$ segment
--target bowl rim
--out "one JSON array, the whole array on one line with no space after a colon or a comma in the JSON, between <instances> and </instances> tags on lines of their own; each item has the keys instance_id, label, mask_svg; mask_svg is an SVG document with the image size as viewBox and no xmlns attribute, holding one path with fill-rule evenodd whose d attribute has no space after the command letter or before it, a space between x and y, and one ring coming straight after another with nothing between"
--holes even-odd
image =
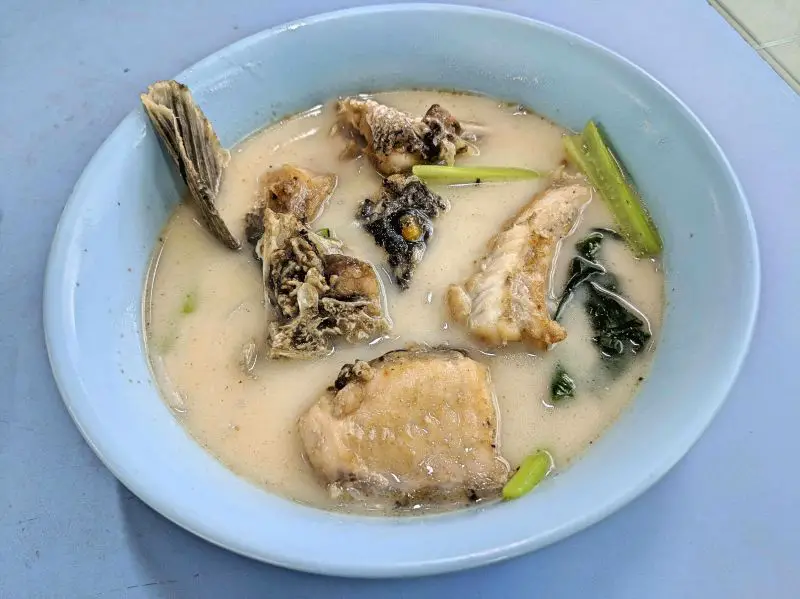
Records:
<instances>
[{"instance_id":1,"label":"bowl rim","mask_svg":"<svg viewBox=\"0 0 800 599\"><path fill-rule=\"evenodd\" d=\"M310 25L357 16L412 12L449 12L510 21L553 33L574 43L604 54L634 71L670 98L705 138L738 195L740 207L748 232L746 254L752 258L751 279L746 287L747 320L744 324L742 342L729 364L730 375L720 388L719 396L692 433L681 439L679 447L663 456L658 468L626 487L612 500L581 516L539 535L477 553L462 554L444 559L413 561L395 565L353 564L346 568L318 559L288 559L279 552L269 553L218 539L213 529L175 511L166 502L162 502L134 477L126 475L121 467L98 447L76 408L78 395L89 397L77 380L79 374L65 367L64 349L59 347L63 305L57 291L63 276L61 251L68 243L82 189L92 177L100 156L122 131L125 123L137 118L136 109L127 114L96 151L80 175L62 211L50 248L44 277L43 320L46 346L55 382L69 414L86 442L109 471L144 503L175 524L213 544L244 556L288 568L320 574L375 578L435 574L484 565L523 554L555 542L598 522L637 497L663 477L693 446L721 408L737 379L750 347L757 318L761 292L761 265L755 226L746 195L727 157L717 141L700 119L673 91L631 60L604 46L570 30L532 18L500 10L442 3L404 3L341 9L298 19L252 34L222 48L193 64L176 76L178 80L186 79L192 72L250 45Z\"/></svg>"}]
</instances>

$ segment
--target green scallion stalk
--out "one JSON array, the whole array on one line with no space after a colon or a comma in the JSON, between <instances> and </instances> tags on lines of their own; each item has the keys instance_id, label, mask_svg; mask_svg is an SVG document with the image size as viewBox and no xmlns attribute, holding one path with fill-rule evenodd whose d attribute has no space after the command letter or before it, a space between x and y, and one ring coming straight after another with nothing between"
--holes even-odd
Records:
<instances>
[{"instance_id":1,"label":"green scallion stalk","mask_svg":"<svg viewBox=\"0 0 800 599\"><path fill-rule=\"evenodd\" d=\"M488 182L505 182L534 179L543 176L540 172L530 169L511 167L468 166L462 167L435 165L414 165L411 172L426 183L444 185L455 185L472 184Z\"/></svg>"},{"instance_id":2,"label":"green scallion stalk","mask_svg":"<svg viewBox=\"0 0 800 599\"><path fill-rule=\"evenodd\" d=\"M505 485L502 490L502 495L504 500L516 499L528 493L544 479L550 471L553 466L553 461L551 456L547 451L539 450L523 460L518 470Z\"/></svg>"},{"instance_id":3,"label":"green scallion stalk","mask_svg":"<svg viewBox=\"0 0 800 599\"><path fill-rule=\"evenodd\" d=\"M657 229L642 203L638 193L627 178L618 160L605 141L601 132L593 121L589 121L581 134L564 137L564 145L568 157L587 177L608 205L619 225L621 232L633 250L640 255L654 256L661 252L663 245Z\"/></svg>"},{"instance_id":4,"label":"green scallion stalk","mask_svg":"<svg viewBox=\"0 0 800 599\"><path fill-rule=\"evenodd\" d=\"M196 310L197 306L197 301L196 294L192 292L193 293L187 293L185 296L181 306L181 312L184 314L191 314Z\"/></svg>"}]
</instances>

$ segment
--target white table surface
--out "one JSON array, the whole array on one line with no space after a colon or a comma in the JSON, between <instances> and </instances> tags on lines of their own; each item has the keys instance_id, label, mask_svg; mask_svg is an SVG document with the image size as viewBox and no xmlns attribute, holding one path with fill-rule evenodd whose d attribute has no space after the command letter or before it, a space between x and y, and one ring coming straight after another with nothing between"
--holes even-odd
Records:
<instances>
[{"instance_id":1,"label":"white table surface","mask_svg":"<svg viewBox=\"0 0 800 599\"><path fill-rule=\"evenodd\" d=\"M800 99L703 0L561 0L557 2L502 0L469 3L509 10L561 25L594 39L634 60L668 85L699 115L722 145L748 192L760 239L764 277L761 310L753 346L734 391L713 425L682 462L649 492L603 522L556 545L510 562L457 574L414 580L362 581L309 576L256 563L210 545L170 523L142 504L100 464L70 421L52 380L43 340L41 316L43 270L52 234L70 190L90 156L126 113L136 106L138 93L154 80L171 77L197 60L239 38L287 20L365 2L310 0L271 2L267 0L140 0L117 3L109 0L1 0L0 5L0 415L0 597L207 598L473 598L477 597L771 599L800 598L800 341L800 277L797 220L800 216Z\"/></svg>"}]
</instances>

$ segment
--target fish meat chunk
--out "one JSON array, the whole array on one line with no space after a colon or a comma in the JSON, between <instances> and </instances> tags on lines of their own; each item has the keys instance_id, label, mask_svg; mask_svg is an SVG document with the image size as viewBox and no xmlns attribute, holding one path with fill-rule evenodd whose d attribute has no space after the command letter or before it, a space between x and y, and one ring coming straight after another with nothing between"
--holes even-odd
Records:
<instances>
[{"instance_id":1,"label":"fish meat chunk","mask_svg":"<svg viewBox=\"0 0 800 599\"><path fill-rule=\"evenodd\" d=\"M447 302L451 314L456 321L465 325L470 333L491 346L501 346L511 342L524 341L542 350L566 338L566 330L550 317L547 302L550 273L558 244L572 229L583 208L591 198L591 189L587 184L575 183L566 185L554 185L537 196L498 234L491 239L476 272L462 285L453 285L448 289Z\"/></svg>"},{"instance_id":2,"label":"fish meat chunk","mask_svg":"<svg viewBox=\"0 0 800 599\"><path fill-rule=\"evenodd\" d=\"M314 221L321 213L325 204L335 189L338 177L333 173L321 174L290 164L284 164L280 168L268 171L260 178L258 199L252 211L245 215L245 231L248 242L255 244L264 232L263 211L266 206L276 212L291 214L300 221L307 223Z\"/></svg>"},{"instance_id":3,"label":"fish meat chunk","mask_svg":"<svg viewBox=\"0 0 800 599\"><path fill-rule=\"evenodd\" d=\"M272 358L308 359L329 354L332 350L332 338L342 337L352 344L376 338L390 329L390 323L384 312L382 287L374 267L369 263L343 253L341 242L323 237L313 232L292 214L279 213L266 206L263 212L264 231L256 246L256 255L261 259L266 301L274 317L268 326L268 355Z\"/></svg>"},{"instance_id":4,"label":"fish meat chunk","mask_svg":"<svg viewBox=\"0 0 800 599\"><path fill-rule=\"evenodd\" d=\"M230 161L230 155L221 145L210 123L192 97L188 87L174 80L156 82L148 88L147 93L141 95L141 101L152 125L163 145L171 156L181 176L188 188L190 196L200 213L201 219L208 230L222 243L231 249L237 250L242 246L223 220L216 206L216 200L224 171Z\"/></svg>"},{"instance_id":5,"label":"fish meat chunk","mask_svg":"<svg viewBox=\"0 0 800 599\"><path fill-rule=\"evenodd\" d=\"M390 268L399 287L404 290L408 288L416 268L423 258L433 233L433 220L442 213L450 210L449 201L434 193L417 176L392 175L384 179L378 200L365 199L358 208L357 220L374 239L376 243L386 251Z\"/></svg>"},{"instance_id":6,"label":"fish meat chunk","mask_svg":"<svg viewBox=\"0 0 800 599\"><path fill-rule=\"evenodd\" d=\"M468 357L464 351L442 347L433 349L417 348L390 352L369 362L359 361L344 366L334 384L299 420L298 427L305 454L312 466L333 495L380 498L406 506L414 503L461 502L496 496L508 479L509 466L497 449L497 411L488 367Z\"/></svg>"},{"instance_id":7,"label":"fish meat chunk","mask_svg":"<svg viewBox=\"0 0 800 599\"><path fill-rule=\"evenodd\" d=\"M337 102L337 130L342 131L350 140L342 156L353 156L365 153L378 171L384 175L408 172L415 163L440 163L452 165L457 154L464 152L479 153L474 144L475 136L465 131L457 119L438 104L433 104L422 118L415 117L407 113L368 98L348 97Z\"/></svg>"}]
</instances>

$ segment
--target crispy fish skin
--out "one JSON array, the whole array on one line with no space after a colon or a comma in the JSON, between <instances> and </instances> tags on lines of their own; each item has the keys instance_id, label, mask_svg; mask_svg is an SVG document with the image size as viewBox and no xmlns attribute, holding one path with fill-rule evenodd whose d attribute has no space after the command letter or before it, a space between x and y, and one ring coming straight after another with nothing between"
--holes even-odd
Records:
<instances>
[{"instance_id":1,"label":"crispy fish skin","mask_svg":"<svg viewBox=\"0 0 800 599\"><path fill-rule=\"evenodd\" d=\"M349 157L365 153L377 171L386 176L410 171L413 165L420 163L441 163L452 165L457 154L469 151L477 154L477 149L473 144L475 136L464 131L460 123L446 109L434 103L422 118L415 117L407 113L368 98L348 97L337 101L337 129L348 137L348 144L342 156Z\"/></svg>"},{"instance_id":2,"label":"crispy fish skin","mask_svg":"<svg viewBox=\"0 0 800 599\"><path fill-rule=\"evenodd\" d=\"M524 341L542 350L566 338L566 330L550 317L547 304L549 276L557 247L561 239L569 233L585 205L591 198L591 190L586 184L554 185L536 196L503 230L491 239L476 272L462 285L450 285L446 298L450 313L456 321L466 326L469 332L488 345L503 346L510 342Z\"/></svg>"},{"instance_id":3,"label":"crispy fish skin","mask_svg":"<svg viewBox=\"0 0 800 599\"><path fill-rule=\"evenodd\" d=\"M330 197L335 189L338 179L336 175L331 173L316 173L310 170L290 164L284 164L279 168L265 173L260 180L260 188L261 200L274 211L292 214L301 221L308 223L313 221L321 214L325 203Z\"/></svg>"},{"instance_id":4,"label":"crispy fish skin","mask_svg":"<svg viewBox=\"0 0 800 599\"><path fill-rule=\"evenodd\" d=\"M141 95L142 104L160 140L171 156L183 179L206 227L222 243L232 250L239 250L242 244L230 231L218 211L215 204L223 174L230 158L228 151L221 147L219 140L210 123L193 99L187 86L172 80L155 82L148 89L147 93Z\"/></svg>"},{"instance_id":5,"label":"crispy fish skin","mask_svg":"<svg viewBox=\"0 0 800 599\"><path fill-rule=\"evenodd\" d=\"M318 218L334 191L338 182L338 177L332 173L319 173L287 163L276 169L265 172L259 179L259 188L257 200L252 210L245 214L245 235L248 242L255 246L264 232L264 209L268 208L277 213L290 214L300 221L307 224Z\"/></svg>"},{"instance_id":6,"label":"crispy fish skin","mask_svg":"<svg viewBox=\"0 0 800 599\"><path fill-rule=\"evenodd\" d=\"M358 360L343 367L333 385L299 419L298 426L305 453L314 469L333 494L344 493L354 497L367 496L406 505L418 502L435 503L472 501L497 495L508 478L509 466L497 450L497 412L488 367L470 358L460 350L441 347L392 351L368 362Z\"/></svg>"},{"instance_id":7,"label":"crispy fish skin","mask_svg":"<svg viewBox=\"0 0 800 599\"><path fill-rule=\"evenodd\" d=\"M416 162L422 150L422 141L418 121L408 114L370 99L344 98L337 103L337 118L342 130L351 136L345 155L356 155L362 152L360 147L363 143L363 150L380 173L388 175L409 170Z\"/></svg>"},{"instance_id":8,"label":"crispy fish skin","mask_svg":"<svg viewBox=\"0 0 800 599\"><path fill-rule=\"evenodd\" d=\"M262 272L266 302L276 317L268 324L269 358L308 359L328 355L332 351L331 338L342 337L351 343L363 342L387 332L390 326L382 304L382 289L377 273L372 265L342 252L340 242L317 235L292 214L278 213L265 206L263 215L264 232L256 246L256 254L262 261Z\"/></svg>"}]
</instances>

